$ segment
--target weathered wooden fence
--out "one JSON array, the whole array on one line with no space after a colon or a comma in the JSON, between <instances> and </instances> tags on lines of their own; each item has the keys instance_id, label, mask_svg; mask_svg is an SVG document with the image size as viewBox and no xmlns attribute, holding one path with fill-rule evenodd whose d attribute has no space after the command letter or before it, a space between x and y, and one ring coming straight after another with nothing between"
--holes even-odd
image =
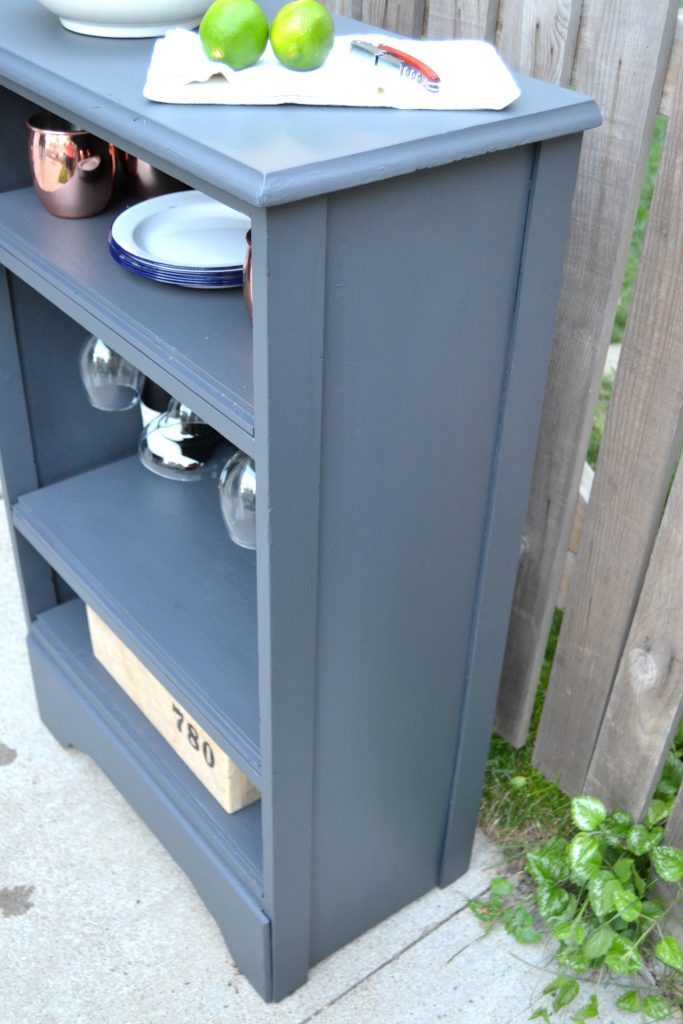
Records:
<instances>
[{"instance_id":1,"label":"weathered wooden fence","mask_svg":"<svg viewBox=\"0 0 683 1024\"><path fill-rule=\"evenodd\" d=\"M337 0L338 11L412 36L489 38L512 69L578 89L594 97L603 113L603 126L587 134L583 146L559 313L496 719L496 730L516 746L526 738L546 642L565 571L573 526L573 571L564 598L564 617L535 749L535 763L569 793L590 791L641 816L652 793L683 706L683 468L671 488L683 434L683 25L677 0L507 0ZM590 429L623 278L656 113L668 116L666 140L596 473L582 523L574 519ZM683 796L670 823L670 837L683 838Z\"/></svg>"}]
</instances>

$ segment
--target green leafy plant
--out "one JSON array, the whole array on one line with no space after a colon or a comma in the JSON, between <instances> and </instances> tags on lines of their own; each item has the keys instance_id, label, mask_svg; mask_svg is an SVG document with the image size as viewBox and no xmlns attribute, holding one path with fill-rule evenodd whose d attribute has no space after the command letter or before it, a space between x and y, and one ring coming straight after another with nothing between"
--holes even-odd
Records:
<instances>
[{"instance_id":1,"label":"green leafy plant","mask_svg":"<svg viewBox=\"0 0 683 1024\"><path fill-rule=\"evenodd\" d=\"M636 824L628 813L619 809L610 814L601 800L588 796L571 800L573 834L568 837L557 835L526 853L526 870L531 881L531 891L524 900L515 901L515 886L506 878L493 879L489 899L470 902L471 909L487 928L499 922L521 943L539 942L541 935L536 922L543 922L558 945L553 957L560 971L545 988L546 1004L536 1009L530 1018L549 1022L552 1014L573 1004L581 992L579 977L614 975L629 979L642 971L647 956L653 956L672 971L683 975L683 949L676 938L664 930L664 917L682 895L683 850L663 844L663 822L668 818L683 768L674 750L667 763L661 783L643 824ZM665 997L653 991L643 994L631 987L616 1001L620 1009L643 1014L647 1020L666 1020L673 1010ZM597 997L593 996L569 1018L577 1024L598 1016ZM651 892L658 880L675 886L675 895L666 908Z\"/></svg>"}]
</instances>

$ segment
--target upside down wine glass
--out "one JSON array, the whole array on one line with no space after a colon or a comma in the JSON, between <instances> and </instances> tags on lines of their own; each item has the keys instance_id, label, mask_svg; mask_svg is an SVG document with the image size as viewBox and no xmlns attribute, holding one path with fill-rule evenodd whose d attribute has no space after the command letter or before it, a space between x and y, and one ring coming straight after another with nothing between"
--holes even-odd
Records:
<instances>
[{"instance_id":1,"label":"upside down wine glass","mask_svg":"<svg viewBox=\"0 0 683 1024\"><path fill-rule=\"evenodd\" d=\"M80 376L90 403L94 408L104 411L125 411L131 409L138 404L145 382L145 377L135 366L94 335L89 335L81 347L79 363Z\"/></svg>"},{"instance_id":2,"label":"upside down wine glass","mask_svg":"<svg viewBox=\"0 0 683 1024\"><path fill-rule=\"evenodd\" d=\"M219 433L205 422L186 405L174 398L170 403L167 410L151 420L142 432L138 447L139 456L143 466L158 475L170 479L189 481L217 477L226 458L235 448L223 439Z\"/></svg>"},{"instance_id":3,"label":"upside down wine glass","mask_svg":"<svg viewBox=\"0 0 683 1024\"><path fill-rule=\"evenodd\" d=\"M256 474L253 460L243 452L238 451L223 468L219 480L219 497L221 511L231 539L241 548L256 549Z\"/></svg>"}]
</instances>

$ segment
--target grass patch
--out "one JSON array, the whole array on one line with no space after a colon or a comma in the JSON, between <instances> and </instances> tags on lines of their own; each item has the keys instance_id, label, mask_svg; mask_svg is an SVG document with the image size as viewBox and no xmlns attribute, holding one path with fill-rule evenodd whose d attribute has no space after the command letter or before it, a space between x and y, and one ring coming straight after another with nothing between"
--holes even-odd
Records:
<instances>
[{"instance_id":1,"label":"grass patch","mask_svg":"<svg viewBox=\"0 0 683 1024\"><path fill-rule=\"evenodd\" d=\"M603 378L594 415L588 451L585 460L595 469L606 421L607 412L613 389L613 376Z\"/></svg>"},{"instance_id":2,"label":"grass patch","mask_svg":"<svg viewBox=\"0 0 683 1024\"><path fill-rule=\"evenodd\" d=\"M523 747L516 749L495 733L491 741L479 825L488 836L498 844L508 858L512 860L522 857L528 847L543 841L546 837L570 827L570 799L532 765L531 758L542 705L550 674L562 617L557 611L554 618L543 666L528 738Z\"/></svg>"}]
</instances>

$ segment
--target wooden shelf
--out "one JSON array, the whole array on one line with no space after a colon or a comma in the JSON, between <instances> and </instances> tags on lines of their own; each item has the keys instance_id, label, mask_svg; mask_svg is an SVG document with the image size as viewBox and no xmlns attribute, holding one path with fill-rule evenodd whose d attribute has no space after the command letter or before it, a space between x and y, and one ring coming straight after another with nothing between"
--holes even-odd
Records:
<instances>
[{"instance_id":1,"label":"wooden shelf","mask_svg":"<svg viewBox=\"0 0 683 1024\"><path fill-rule=\"evenodd\" d=\"M221 517L215 480L184 482L165 480L145 470L135 455L20 497L14 507L14 522L17 528L84 601L92 605L96 611L260 789L259 730L255 554L231 543Z\"/></svg>"},{"instance_id":2,"label":"wooden shelf","mask_svg":"<svg viewBox=\"0 0 683 1024\"><path fill-rule=\"evenodd\" d=\"M69 679L86 697L108 727L126 747L153 781L177 807L190 826L235 873L242 883L258 897L262 892L262 851L260 803L255 803L232 815L226 814L96 660L92 653L84 606L79 600L72 600L38 616L32 627L31 636Z\"/></svg>"},{"instance_id":3,"label":"wooden shelf","mask_svg":"<svg viewBox=\"0 0 683 1024\"><path fill-rule=\"evenodd\" d=\"M182 288L146 280L117 265L108 251L108 234L111 223L123 206L92 218L69 220L49 215L31 188L8 192L0 195L0 260L17 275L75 319L112 342L120 352L170 391L187 402L217 429L246 450L254 430L252 339L241 288L212 290Z\"/></svg>"}]
</instances>

